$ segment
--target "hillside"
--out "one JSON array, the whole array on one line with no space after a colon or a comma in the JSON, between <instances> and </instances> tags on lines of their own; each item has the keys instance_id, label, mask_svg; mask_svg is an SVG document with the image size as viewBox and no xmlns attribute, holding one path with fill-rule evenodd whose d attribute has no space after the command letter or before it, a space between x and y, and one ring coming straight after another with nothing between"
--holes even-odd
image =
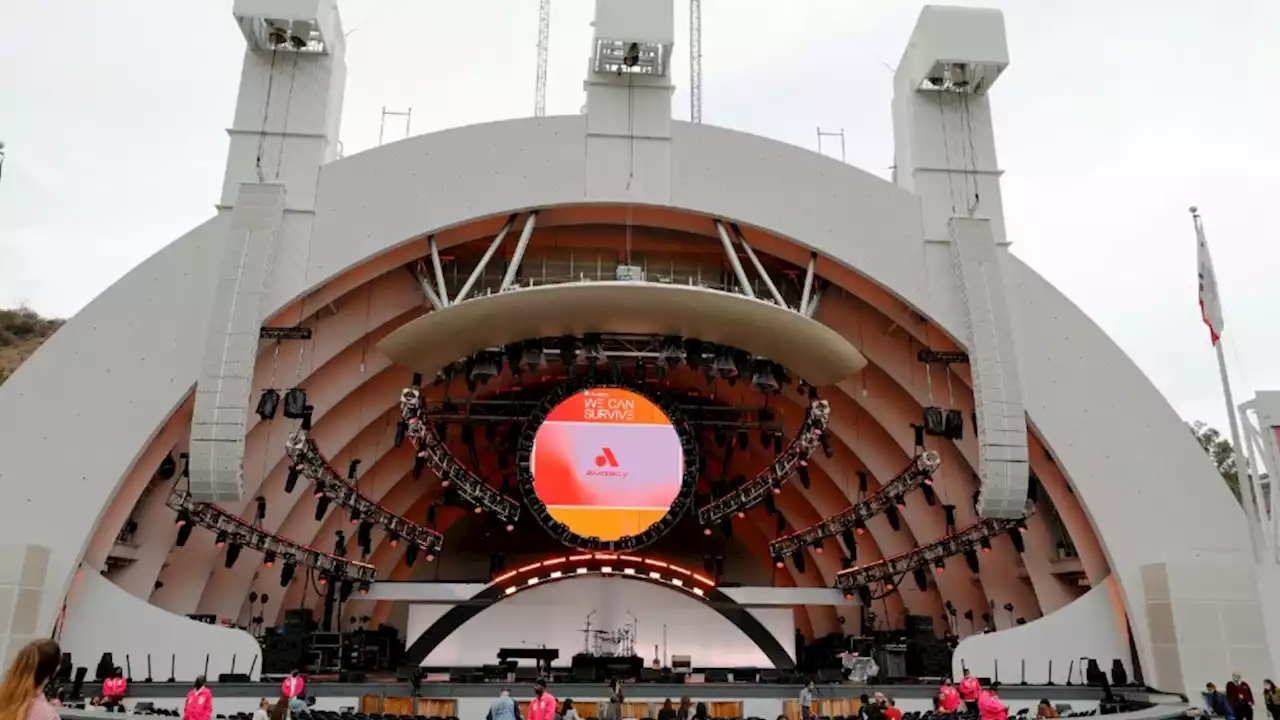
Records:
<instances>
[{"instance_id":1,"label":"hillside","mask_svg":"<svg viewBox=\"0 0 1280 720\"><path fill-rule=\"evenodd\" d=\"M63 320L45 318L27 308L22 307L14 309L0 309L0 383L4 382L17 368L28 357L63 324Z\"/></svg>"}]
</instances>

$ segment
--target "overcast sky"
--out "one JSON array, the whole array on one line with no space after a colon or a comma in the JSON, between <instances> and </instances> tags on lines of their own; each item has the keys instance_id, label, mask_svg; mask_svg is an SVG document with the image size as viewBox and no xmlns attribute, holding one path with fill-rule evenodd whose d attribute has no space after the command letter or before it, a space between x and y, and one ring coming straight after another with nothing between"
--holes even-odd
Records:
<instances>
[{"instance_id":1,"label":"overcast sky","mask_svg":"<svg viewBox=\"0 0 1280 720\"><path fill-rule=\"evenodd\" d=\"M1005 10L1012 64L992 93L1008 230L1016 252L1080 305L1133 356L1184 417L1223 425L1226 418L1214 356L1197 309L1195 247L1187 206L1202 207L1225 301L1227 354L1238 402L1260 389L1280 389L1280 236L1277 232L1280 178L1280 3L1275 0L1011 0L973 3ZM0 2L0 139L9 146L0 186L0 306L24 303L46 315L69 316L143 259L211 215L220 187L243 47L226 0L41 0ZM922 3L916 0L704 0L704 121L816 149L816 129L846 132L847 161L886 178L892 161L891 78ZM349 70L341 137L348 155L377 144L381 109L413 109L412 134L532 113L538 0L341 0ZM590 36L591 0L553 0L548 114L578 113ZM688 117L687 0L677 0L676 116ZM386 129L388 140L404 136L393 120Z\"/></svg>"}]
</instances>

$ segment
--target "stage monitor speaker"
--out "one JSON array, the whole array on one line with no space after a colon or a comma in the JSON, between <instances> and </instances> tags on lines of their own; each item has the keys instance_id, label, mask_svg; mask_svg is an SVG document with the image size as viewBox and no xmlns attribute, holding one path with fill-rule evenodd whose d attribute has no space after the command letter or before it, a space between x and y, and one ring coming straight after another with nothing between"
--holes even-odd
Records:
<instances>
[{"instance_id":1,"label":"stage monitor speaker","mask_svg":"<svg viewBox=\"0 0 1280 720\"><path fill-rule=\"evenodd\" d=\"M905 622L906 632L908 636L914 638L922 635L932 637L934 634L933 617L926 615L912 615L910 614L906 616Z\"/></svg>"},{"instance_id":2,"label":"stage monitor speaker","mask_svg":"<svg viewBox=\"0 0 1280 720\"><path fill-rule=\"evenodd\" d=\"M249 675L242 673L223 673L218 676L218 683L248 683L252 681Z\"/></svg>"},{"instance_id":3,"label":"stage monitor speaker","mask_svg":"<svg viewBox=\"0 0 1280 720\"><path fill-rule=\"evenodd\" d=\"M1112 684L1118 686L1123 686L1128 685L1128 676L1125 667L1120 659L1112 659L1111 676Z\"/></svg>"},{"instance_id":4,"label":"stage monitor speaker","mask_svg":"<svg viewBox=\"0 0 1280 720\"><path fill-rule=\"evenodd\" d=\"M931 406L924 409L923 422L925 433L930 436L943 436L945 433L945 417L943 411L937 407Z\"/></svg>"},{"instance_id":5,"label":"stage monitor speaker","mask_svg":"<svg viewBox=\"0 0 1280 720\"><path fill-rule=\"evenodd\" d=\"M883 646L878 650L876 660L880 670L878 680L907 677L905 646Z\"/></svg>"},{"instance_id":6,"label":"stage monitor speaker","mask_svg":"<svg viewBox=\"0 0 1280 720\"><path fill-rule=\"evenodd\" d=\"M1106 674L1102 672L1096 659L1088 659L1085 672L1086 684L1092 686L1104 686L1107 682Z\"/></svg>"},{"instance_id":7,"label":"stage monitor speaker","mask_svg":"<svg viewBox=\"0 0 1280 720\"><path fill-rule=\"evenodd\" d=\"M113 654L110 652L104 652L101 656L100 660L96 668L96 680L100 681L113 676L114 668Z\"/></svg>"},{"instance_id":8,"label":"stage monitor speaker","mask_svg":"<svg viewBox=\"0 0 1280 720\"><path fill-rule=\"evenodd\" d=\"M709 669L704 672L704 682L711 683L729 683L729 674L727 670L719 669Z\"/></svg>"}]
</instances>

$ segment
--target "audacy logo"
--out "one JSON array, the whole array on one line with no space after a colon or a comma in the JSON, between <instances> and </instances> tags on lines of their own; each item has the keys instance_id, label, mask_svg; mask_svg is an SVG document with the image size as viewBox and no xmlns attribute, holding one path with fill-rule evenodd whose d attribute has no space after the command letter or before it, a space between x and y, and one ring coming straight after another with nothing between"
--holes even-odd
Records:
<instances>
[{"instance_id":1,"label":"audacy logo","mask_svg":"<svg viewBox=\"0 0 1280 720\"><path fill-rule=\"evenodd\" d=\"M617 470L620 466L618 461L611 448L604 447L601 454L595 458L595 466L602 469L588 469L586 473L586 477L607 477L624 478L628 476L628 472Z\"/></svg>"}]
</instances>

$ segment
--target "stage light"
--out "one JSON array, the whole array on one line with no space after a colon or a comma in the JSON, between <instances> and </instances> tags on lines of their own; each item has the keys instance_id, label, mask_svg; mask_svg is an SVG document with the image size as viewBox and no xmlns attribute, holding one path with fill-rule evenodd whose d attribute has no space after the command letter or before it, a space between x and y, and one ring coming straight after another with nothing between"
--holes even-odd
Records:
<instances>
[{"instance_id":1,"label":"stage light","mask_svg":"<svg viewBox=\"0 0 1280 720\"><path fill-rule=\"evenodd\" d=\"M945 571L946 568L944 559L940 558L934 561L934 568L937 573L941 573Z\"/></svg>"},{"instance_id":2,"label":"stage light","mask_svg":"<svg viewBox=\"0 0 1280 720\"><path fill-rule=\"evenodd\" d=\"M426 466L426 461L424 455L419 452L415 457L412 468L411 473L413 479L416 480L421 478Z\"/></svg>"},{"instance_id":3,"label":"stage light","mask_svg":"<svg viewBox=\"0 0 1280 720\"><path fill-rule=\"evenodd\" d=\"M869 473L863 470L856 471L856 473L858 480L858 491L861 495L865 495L869 490Z\"/></svg>"},{"instance_id":4,"label":"stage light","mask_svg":"<svg viewBox=\"0 0 1280 720\"><path fill-rule=\"evenodd\" d=\"M712 532L711 528L707 527L704 527L703 532L704 536L709 536L713 533Z\"/></svg>"},{"instance_id":5,"label":"stage light","mask_svg":"<svg viewBox=\"0 0 1280 720\"><path fill-rule=\"evenodd\" d=\"M944 512L944 517L945 525L949 528L953 528L957 525L956 516L956 506L948 504L944 504L942 507Z\"/></svg>"},{"instance_id":6,"label":"stage light","mask_svg":"<svg viewBox=\"0 0 1280 720\"><path fill-rule=\"evenodd\" d=\"M186 545L191 535L194 525L190 522L186 522L178 524L178 530L176 540L176 545L180 547Z\"/></svg>"},{"instance_id":7,"label":"stage light","mask_svg":"<svg viewBox=\"0 0 1280 720\"><path fill-rule=\"evenodd\" d=\"M982 552L986 553L990 552L992 548L989 538L984 537L980 541L980 545Z\"/></svg>"},{"instance_id":8,"label":"stage light","mask_svg":"<svg viewBox=\"0 0 1280 720\"><path fill-rule=\"evenodd\" d=\"M806 560L803 552L799 552L794 555L790 556L798 572L802 574L806 571Z\"/></svg>"},{"instance_id":9,"label":"stage light","mask_svg":"<svg viewBox=\"0 0 1280 720\"><path fill-rule=\"evenodd\" d=\"M1016 552L1020 554L1024 553L1026 551L1024 540L1021 533L1016 529L1009 531L1008 536Z\"/></svg>"},{"instance_id":10,"label":"stage light","mask_svg":"<svg viewBox=\"0 0 1280 720\"><path fill-rule=\"evenodd\" d=\"M800 480L801 484L804 489L811 489L811 479L807 469L807 463L802 460L797 468L797 473Z\"/></svg>"},{"instance_id":11,"label":"stage light","mask_svg":"<svg viewBox=\"0 0 1280 720\"><path fill-rule=\"evenodd\" d=\"M259 496L255 499L256 505L255 523L261 524L260 523L265 520L267 509L267 502L264 496Z\"/></svg>"},{"instance_id":12,"label":"stage light","mask_svg":"<svg viewBox=\"0 0 1280 720\"><path fill-rule=\"evenodd\" d=\"M861 602L865 607L870 607L872 600L871 590L869 586L863 585L858 588L858 594Z\"/></svg>"},{"instance_id":13,"label":"stage light","mask_svg":"<svg viewBox=\"0 0 1280 720\"><path fill-rule=\"evenodd\" d=\"M891 506L885 509L884 514L889 524L894 531L900 530L900 519L896 507Z\"/></svg>"},{"instance_id":14,"label":"stage light","mask_svg":"<svg viewBox=\"0 0 1280 720\"><path fill-rule=\"evenodd\" d=\"M904 495L902 496L898 496L894 501L898 508L905 510L906 506L906 499Z\"/></svg>"},{"instance_id":15,"label":"stage light","mask_svg":"<svg viewBox=\"0 0 1280 720\"><path fill-rule=\"evenodd\" d=\"M817 554L822 554L824 551L824 547L823 542L820 540L813 545L814 552Z\"/></svg>"},{"instance_id":16,"label":"stage light","mask_svg":"<svg viewBox=\"0 0 1280 720\"><path fill-rule=\"evenodd\" d=\"M163 481L171 480L177 472L177 464L172 455L168 454L161 461L157 470L157 476Z\"/></svg>"},{"instance_id":17,"label":"stage light","mask_svg":"<svg viewBox=\"0 0 1280 720\"><path fill-rule=\"evenodd\" d=\"M921 487L922 494L928 506L935 506L937 502L936 494L932 485L932 479L928 479Z\"/></svg>"},{"instance_id":18,"label":"stage light","mask_svg":"<svg viewBox=\"0 0 1280 720\"><path fill-rule=\"evenodd\" d=\"M287 477L284 489L287 494L291 494L295 488L300 476L300 470L296 465L291 463L287 473Z\"/></svg>"},{"instance_id":19,"label":"stage light","mask_svg":"<svg viewBox=\"0 0 1280 720\"><path fill-rule=\"evenodd\" d=\"M773 364L767 360L757 359L753 364L753 368L751 381L754 386L761 391L767 393L776 393L781 388L773 370Z\"/></svg>"},{"instance_id":20,"label":"stage light","mask_svg":"<svg viewBox=\"0 0 1280 720\"><path fill-rule=\"evenodd\" d=\"M240 544L236 543L232 543L227 548L224 564L225 568L232 568L240 556L241 548Z\"/></svg>"},{"instance_id":21,"label":"stage light","mask_svg":"<svg viewBox=\"0 0 1280 720\"><path fill-rule=\"evenodd\" d=\"M418 558L418 547L415 545L410 545L406 547L405 556L405 562L408 567L412 567Z\"/></svg>"},{"instance_id":22,"label":"stage light","mask_svg":"<svg viewBox=\"0 0 1280 720\"><path fill-rule=\"evenodd\" d=\"M776 568L780 569L785 566L785 562L783 558L779 556L773 556L773 561Z\"/></svg>"},{"instance_id":23,"label":"stage light","mask_svg":"<svg viewBox=\"0 0 1280 720\"><path fill-rule=\"evenodd\" d=\"M276 559L276 553L273 551L269 551L264 554L263 566L269 568L273 567L274 563Z\"/></svg>"},{"instance_id":24,"label":"stage light","mask_svg":"<svg viewBox=\"0 0 1280 720\"><path fill-rule=\"evenodd\" d=\"M967 565L973 574L975 575L979 574L980 568L979 559L977 553L971 548L965 550L963 554Z\"/></svg>"},{"instance_id":25,"label":"stage light","mask_svg":"<svg viewBox=\"0 0 1280 720\"><path fill-rule=\"evenodd\" d=\"M913 576L918 589L923 592L926 591L928 586L927 581L927 575L925 569L922 567L916 567L913 571Z\"/></svg>"},{"instance_id":26,"label":"stage light","mask_svg":"<svg viewBox=\"0 0 1280 720\"><path fill-rule=\"evenodd\" d=\"M499 364L502 356L488 352L484 352L476 355L471 362L471 367L468 377L470 381L481 384L487 383L500 374Z\"/></svg>"},{"instance_id":27,"label":"stage light","mask_svg":"<svg viewBox=\"0 0 1280 720\"><path fill-rule=\"evenodd\" d=\"M841 569L846 570L852 568L856 562L854 558L847 555L841 558Z\"/></svg>"},{"instance_id":28,"label":"stage light","mask_svg":"<svg viewBox=\"0 0 1280 720\"><path fill-rule=\"evenodd\" d=\"M857 543L852 528L846 527L840 531L840 537L846 549L853 547Z\"/></svg>"},{"instance_id":29,"label":"stage light","mask_svg":"<svg viewBox=\"0 0 1280 720\"><path fill-rule=\"evenodd\" d=\"M176 516L176 526L180 528L186 525L190 522L190 515L185 511L179 511Z\"/></svg>"},{"instance_id":30,"label":"stage light","mask_svg":"<svg viewBox=\"0 0 1280 720\"><path fill-rule=\"evenodd\" d=\"M370 591L371 587L370 583L366 582L361 582L359 585L359 590L358 590L361 595L368 595Z\"/></svg>"},{"instance_id":31,"label":"stage light","mask_svg":"<svg viewBox=\"0 0 1280 720\"><path fill-rule=\"evenodd\" d=\"M315 521L322 521L329 507L330 501L328 497L320 497L317 502L314 515Z\"/></svg>"},{"instance_id":32,"label":"stage light","mask_svg":"<svg viewBox=\"0 0 1280 720\"><path fill-rule=\"evenodd\" d=\"M349 521L352 526L355 526L359 524L361 520L361 515L359 511L354 509L350 511L350 517Z\"/></svg>"},{"instance_id":33,"label":"stage light","mask_svg":"<svg viewBox=\"0 0 1280 720\"><path fill-rule=\"evenodd\" d=\"M679 337L668 336L663 339L660 347L659 354L656 364L662 368L672 368L676 367L686 359L686 351Z\"/></svg>"},{"instance_id":34,"label":"stage light","mask_svg":"<svg viewBox=\"0 0 1280 720\"><path fill-rule=\"evenodd\" d=\"M857 535L861 535L865 534L866 530L865 522L861 518L857 518L854 523L854 530Z\"/></svg>"},{"instance_id":35,"label":"stage light","mask_svg":"<svg viewBox=\"0 0 1280 720\"><path fill-rule=\"evenodd\" d=\"M600 365L604 364L609 360L604 350L602 338L599 334L586 334L583 338L582 346L583 348L581 362L588 365Z\"/></svg>"},{"instance_id":36,"label":"stage light","mask_svg":"<svg viewBox=\"0 0 1280 720\"><path fill-rule=\"evenodd\" d=\"M712 365L712 370L722 378L728 379L737 377L739 373L730 351L726 349L722 349L716 356Z\"/></svg>"},{"instance_id":37,"label":"stage light","mask_svg":"<svg viewBox=\"0 0 1280 720\"><path fill-rule=\"evenodd\" d=\"M483 512L483 507L477 505L476 507L475 505L473 512L476 514L482 514Z\"/></svg>"},{"instance_id":38,"label":"stage light","mask_svg":"<svg viewBox=\"0 0 1280 720\"><path fill-rule=\"evenodd\" d=\"M226 532L219 532L216 536L215 543L215 547L219 549L223 549L226 545L228 540L228 536Z\"/></svg>"},{"instance_id":39,"label":"stage light","mask_svg":"<svg viewBox=\"0 0 1280 720\"><path fill-rule=\"evenodd\" d=\"M295 571L295 565L292 563L286 563L281 567L280 582L280 587L287 587L293 579Z\"/></svg>"},{"instance_id":40,"label":"stage light","mask_svg":"<svg viewBox=\"0 0 1280 720\"><path fill-rule=\"evenodd\" d=\"M315 479L313 494L315 498L323 498L325 494L326 486L323 480Z\"/></svg>"}]
</instances>

